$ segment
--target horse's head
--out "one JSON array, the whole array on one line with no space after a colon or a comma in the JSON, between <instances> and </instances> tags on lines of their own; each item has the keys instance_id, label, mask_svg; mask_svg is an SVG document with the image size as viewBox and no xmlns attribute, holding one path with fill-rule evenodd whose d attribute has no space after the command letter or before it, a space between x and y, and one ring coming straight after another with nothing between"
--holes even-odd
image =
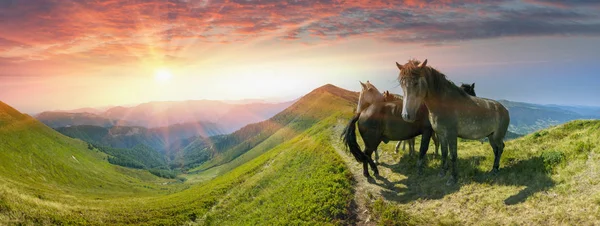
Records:
<instances>
[{"instance_id":1,"label":"horse's head","mask_svg":"<svg viewBox=\"0 0 600 226\"><path fill-rule=\"evenodd\" d=\"M416 60L411 60L403 66L396 62L397 67L400 70L398 79L403 90L404 97L402 115L403 119L408 122L414 122L417 117L417 113L421 106L425 97L426 97L428 88L427 80L425 76L429 70L426 70L427 60L421 63Z\"/></svg>"},{"instance_id":2,"label":"horse's head","mask_svg":"<svg viewBox=\"0 0 600 226\"><path fill-rule=\"evenodd\" d=\"M388 91L386 91L388 90L384 91L383 95L385 103L386 102L392 101L396 100L396 97Z\"/></svg>"},{"instance_id":3,"label":"horse's head","mask_svg":"<svg viewBox=\"0 0 600 226\"><path fill-rule=\"evenodd\" d=\"M365 83L360 82L362 89L360 93L357 110L356 113L360 113L362 110L366 108L371 104L378 102L382 102L384 101L384 97L383 96L377 88L368 81Z\"/></svg>"},{"instance_id":4,"label":"horse's head","mask_svg":"<svg viewBox=\"0 0 600 226\"><path fill-rule=\"evenodd\" d=\"M463 83L460 87L460 88L468 94L472 96L476 96L475 89L475 83L470 84L472 85L466 84Z\"/></svg>"}]
</instances>

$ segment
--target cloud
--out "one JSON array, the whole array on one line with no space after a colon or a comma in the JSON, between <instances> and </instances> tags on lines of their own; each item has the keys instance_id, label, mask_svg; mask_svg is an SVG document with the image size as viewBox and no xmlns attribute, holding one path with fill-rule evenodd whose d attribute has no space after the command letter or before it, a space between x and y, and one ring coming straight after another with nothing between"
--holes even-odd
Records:
<instances>
[{"instance_id":1,"label":"cloud","mask_svg":"<svg viewBox=\"0 0 600 226\"><path fill-rule=\"evenodd\" d=\"M585 7L599 5L596 1L564 1L550 0L497 1L409 0L399 1L394 4L381 0L335 0L298 1L262 0L255 1L239 0L88 0L74 1L52 0L0 0L0 57L6 58L42 60L69 56L92 63L105 62L105 58L112 58L120 63L150 56L158 57L169 56L178 57L179 51L193 44L247 42L258 37L288 42L310 43L360 37L399 43L419 43L430 45L458 41L519 36L581 35L600 36L600 15Z\"/></svg>"}]
</instances>

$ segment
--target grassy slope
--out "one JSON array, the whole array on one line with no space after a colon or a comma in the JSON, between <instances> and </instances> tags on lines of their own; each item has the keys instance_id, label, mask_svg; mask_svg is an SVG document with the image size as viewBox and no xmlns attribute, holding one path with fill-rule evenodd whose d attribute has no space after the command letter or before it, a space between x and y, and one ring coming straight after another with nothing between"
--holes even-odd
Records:
<instances>
[{"instance_id":1,"label":"grassy slope","mask_svg":"<svg viewBox=\"0 0 600 226\"><path fill-rule=\"evenodd\" d=\"M352 200L351 183L343 161L333 152L329 138L331 125L339 116L331 116L331 112L321 113L323 122L314 125L308 130L294 134L294 138L280 142L275 148L263 151L261 155L212 180L192 186L188 189L168 195L159 195L150 187L147 195L117 196L113 197L108 193L102 196L96 194L97 190L84 190L85 180L91 180L95 175L83 175L77 178L72 187L73 191L83 189L86 193L61 190L53 192L49 189L41 189L33 194L29 194L18 186L2 187L0 194L0 222L71 223L112 224L157 224L212 223L217 224L297 222L312 223L322 222L341 223L348 223L347 211ZM324 91L320 104L334 105L342 100ZM111 167L125 170L102 162L93 162L101 165L88 167L100 171L111 171L102 168ZM129 177L130 183L123 182L125 188L143 184L139 179ZM78 145L77 151L87 151L85 144L75 140L65 139ZM57 179L57 186L71 187L71 181L61 181ZM50 136L64 137L46 127ZM29 167L12 166L13 170L29 170ZM103 154L91 152L96 156L96 160L104 158ZM122 190L121 188L109 187L105 192ZM166 186L159 189L177 190L178 187ZM47 182L33 183L33 185L46 186ZM74 144L65 144L66 149L72 148ZM10 157L17 160L23 153ZM236 218L222 217L235 214ZM2 136L15 135L13 131ZM40 172L33 172L31 176L36 176ZM341 104L350 106L348 101ZM221 222L234 220L239 222ZM30 134L23 128L23 133ZM307 172L302 175L297 172ZM14 136L6 139L13 140Z\"/></svg>"},{"instance_id":2,"label":"grassy slope","mask_svg":"<svg viewBox=\"0 0 600 226\"><path fill-rule=\"evenodd\" d=\"M243 163L260 155L285 141L290 139L314 125L325 118L343 109L351 109L357 100L357 94L330 85L326 85L308 94L288 108L267 121L256 124L250 125L233 134L240 133L249 127L258 127L256 130L261 132L247 134L244 140L240 140L236 145L229 146L218 155L198 167L189 171L193 173L208 170L207 174L217 175L216 171L221 172L225 172L238 166ZM268 126L266 131L261 130L261 126ZM244 135L237 135L241 137Z\"/></svg>"},{"instance_id":3,"label":"grassy slope","mask_svg":"<svg viewBox=\"0 0 600 226\"><path fill-rule=\"evenodd\" d=\"M395 173L386 177L399 179L390 181L386 186L394 188L384 192L380 198L374 197L371 207L381 224L475 224L536 224L549 225L558 224L587 225L600 223L600 165L600 121L577 120L523 137L506 143L506 148L501 161L501 172L497 177L486 173L491 169L493 158L492 151L488 144L482 144L476 141L459 141L459 156L460 180L457 186L445 186L446 178L437 177L440 160L430 160L423 176L416 175L416 160L406 155L400 156L392 153L394 144L382 145L386 157L394 156L381 164Z\"/></svg>"},{"instance_id":4,"label":"grassy slope","mask_svg":"<svg viewBox=\"0 0 600 226\"><path fill-rule=\"evenodd\" d=\"M223 225L297 223L351 223L347 215L352 196L349 172L333 150L332 143L340 142L331 138L338 120L350 118L352 106L335 95L324 91L322 102L310 111L323 110L316 124L288 139L267 138L257 146L229 163L232 170L213 179L193 186L186 190L166 195L157 195L154 187L144 188L141 175L125 180L131 185L124 188L102 181L108 188L86 188L83 182L60 181L61 176L48 176L57 183L25 179L18 173L0 174L2 179L11 183L0 183L0 223L12 220L31 222L54 223L129 224L175 224L194 223ZM508 142L502 161L502 170L499 176L486 175L492 164L492 152L489 146L474 142L460 142L459 161L461 179L456 186L445 186L446 179L437 177L439 160L430 160L423 176L415 175L415 158L390 154L393 144L382 145L384 156L396 158L381 164L396 174L385 184L395 189L374 197L371 206L377 220L383 224L403 223L444 224L460 223L467 224L487 223L492 224L526 223L549 224L599 224L600 208L600 177L598 173L600 121L576 121L566 125L557 127ZM98 164L90 169L82 168L82 180L90 180L91 170L104 167L115 174L114 178L105 178L108 182L123 178L118 172L125 169L95 160L103 158L102 154L87 153L83 143L67 139L74 144L62 145L72 153L81 154L77 159L92 159L90 164ZM29 133L19 134L11 131L1 135L3 144L14 142ZM141 189L149 194L126 197L128 189ZM22 166L28 164L23 153L10 156ZM36 150L38 144L22 142L17 144L29 150ZM36 190L21 187L17 183L39 185L44 188ZM10 168L10 172L31 171L31 167ZM276 142L275 147L263 150L259 145L271 146L265 142ZM49 136L61 136L44 126ZM3 120L6 116L0 114L0 126L7 128ZM114 191L123 191L121 196L112 197ZM61 189L54 191L49 188L52 184ZM172 185L159 188L176 190ZM30 172L32 178L41 172ZM342 115L330 111L347 113ZM66 160L52 156L62 162Z\"/></svg>"}]
</instances>

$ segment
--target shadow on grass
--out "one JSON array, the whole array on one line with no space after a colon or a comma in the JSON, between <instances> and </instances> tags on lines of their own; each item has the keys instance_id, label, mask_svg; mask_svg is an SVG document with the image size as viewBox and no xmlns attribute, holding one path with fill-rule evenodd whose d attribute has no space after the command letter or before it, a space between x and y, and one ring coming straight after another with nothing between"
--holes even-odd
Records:
<instances>
[{"instance_id":1,"label":"shadow on grass","mask_svg":"<svg viewBox=\"0 0 600 226\"><path fill-rule=\"evenodd\" d=\"M397 164L389 165L381 162L380 166L389 168L395 172L406 176L407 178L394 183L390 182L386 179L382 179L383 183L380 186L387 188L382 194L386 200L395 202L404 203L420 199L440 199L449 194L459 191L462 186L474 182L495 185L526 186L520 192L505 199L504 202L507 205L514 205L525 201L528 197L537 192L546 190L556 185L551 178L542 158L538 156L523 160L509 159L502 161L500 172L494 175L480 168L487 168L491 169L491 161L485 161L487 157L481 156L474 156L466 159L458 158L459 178L459 182L453 185L446 185L450 172L449 170L444 177L437 176L440 170L440 161L436 160L435 164L428 164L424 167L422 176L417 174L416 157L411 157L404 155ZM397 185L405 185L398 189Z\"/></svg>"}]
</instances>

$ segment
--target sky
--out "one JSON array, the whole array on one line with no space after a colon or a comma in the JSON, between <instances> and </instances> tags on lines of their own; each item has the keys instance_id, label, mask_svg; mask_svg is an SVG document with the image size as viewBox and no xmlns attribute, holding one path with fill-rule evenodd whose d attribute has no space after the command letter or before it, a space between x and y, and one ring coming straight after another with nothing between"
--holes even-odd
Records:
<instances>
[{"instance_id":1,"label":"sky","mask_svg":"<svg viewBox=\"0 0 600 226\"><path fill-rule=\"evenodd\" d=\"M361 0L286 1L274 0L218 0L0 0L0 100L28 114L49 110L102 106L127 105L152 101L210 99L264 99L279 101L295 99L326 83L356 91L360 89L359 81L368 80L380 89L401 93L396 79L398 72L394 62L404 63L410 59L428 60L428 65L438 69L456 83L476 83L477 96L543 104L600 106L600 1L590 0L563 1L555 0L474 0L464 1L442 0L413 0L395 1Z\"/></svg>"}]
</instances>

